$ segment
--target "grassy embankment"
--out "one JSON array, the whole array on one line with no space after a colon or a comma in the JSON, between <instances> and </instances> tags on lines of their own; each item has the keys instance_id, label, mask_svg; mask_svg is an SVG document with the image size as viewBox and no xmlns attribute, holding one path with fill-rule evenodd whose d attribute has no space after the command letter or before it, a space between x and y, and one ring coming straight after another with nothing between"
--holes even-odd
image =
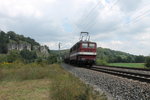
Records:
<instances>
[{"instance_id":1,"label":"grassy embankment","mask_svg":"<svg viewBox=\"0 0 150 100\"><path fill-rule=\"evenodd\" d=\"M108 63L109 66L118 66L125 67L138 68L146 68L144 65L144 63Z\"/></svg>"},{"instance_id":2,"label":"grassy embankment","mask_svg":"<svg viewBox=\"0 0 150 100\"><path fill-rule=\"evenodd\" d=\"M60 65L56 64L50 65L42 64L31 63L33 64L25 64L19 63L15 64L3 63L5 64L0 64L0 100L106 100L106 96L104 94L100 94L96 92L93 92L93 91L90 87L86 85L77 78L76 78L72 75L61 68Z\"/></svg>"}]
</instances>

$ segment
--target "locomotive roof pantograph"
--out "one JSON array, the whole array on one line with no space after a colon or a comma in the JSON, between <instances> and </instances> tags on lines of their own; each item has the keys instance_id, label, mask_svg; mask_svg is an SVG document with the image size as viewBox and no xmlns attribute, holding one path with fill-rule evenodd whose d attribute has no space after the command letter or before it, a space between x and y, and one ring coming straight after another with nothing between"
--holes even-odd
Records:
<instances>
[{"instance_id":1,"label":"locomotive roof pantograph","mask_svg":"<svg viewBox=\"0 0 150 100\"><path fill-rule=\"evenodd\" d=\"M88 32L82 32L81 31L79 40L82 41L90 41L90 36Z\"/></svg>"}]
</instances>

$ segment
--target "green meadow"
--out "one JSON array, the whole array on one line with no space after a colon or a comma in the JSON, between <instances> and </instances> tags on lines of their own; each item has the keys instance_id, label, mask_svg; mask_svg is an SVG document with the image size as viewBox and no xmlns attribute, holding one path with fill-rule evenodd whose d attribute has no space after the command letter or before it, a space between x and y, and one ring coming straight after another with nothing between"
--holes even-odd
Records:
<instances>
[{"instance_id":1,"label":"green meadow","mask_svg":"<svg viewBox=\"0 0 150 100\"><path fill-rule=\"evenodd\" d=\"M108 63L109 66L114 66L125 67L138 68L146 68L144 65L144 63Z\"/></svg>"}]
</instances>

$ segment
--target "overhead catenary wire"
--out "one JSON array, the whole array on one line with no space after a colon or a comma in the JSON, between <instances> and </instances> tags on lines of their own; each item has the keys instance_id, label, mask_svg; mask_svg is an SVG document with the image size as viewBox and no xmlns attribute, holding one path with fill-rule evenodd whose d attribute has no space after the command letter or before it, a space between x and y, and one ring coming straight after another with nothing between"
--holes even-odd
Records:
<instances>
[{"instance_id":1,"label":"overhead catenary wire","mask_svg":"<svg viewBox=\"0 0 150 100\"><path fill-rule=\"evenodd\" d=\"M83 28L85 28L85 26L87 23L86 22L89 22L85 20L88 20L89 17L93 15L94 10L101 4L102 4L100 0L90 11L85 17L81 17L85 19L81 22L85 22L84 23L82 23Z\"/></svg>"},{"instance_id":2,"label":"overhead catenary wire","mask_svg":"<svg viewBox=\"0 0 150 100\"><path fill-rule=\"evenodd\" d=\"M88 22L90 21L87 21L89 17L91 17L95 14L92 14L94 11L100 4L104 6L101 1L98 1L96 5L90 10L88 14L81 17L81 18L85 18L81 21L83 23L81 25L84 30L87 26L88 28L89 23ZM116 0L112 5L110 8L111 8L118 3L119 0ZM76 32L78 30L77 26L73 32Z\"/></svg>"},{"instance_id":3,"label":"overhead catenary wire","mask_svg":"<svg viewBox=\"0 0 150 100\"><path fill-rule=\"evenodd\" d=\"M130 20L130 22L124 25L124 27L128 26L132 24L136 24L138 22L144 17L149 14L150 14L150 9L148 9L148 10L135 17L134 19ZM120 27L122 27L121 25Z\"/></svg>"},{"instance_id":4,"label":"overhead catenary wire","mask_svg":"<svg viewBox=\"0 0 150 100\"><path fill-rule=\"evenodd\" d=\"M93 21L94 23L90 25L87 25L87 26L85 30L89 30L89 27L91 30L96 23L96 21ZM108 10L113 8L117 3L119 3L120 0L118 0L114 1L114 2L108 9ZM105 5L104 8L106 7ZM112 11L111 9L110 11ZM96 19L96 18L95 17L95 19ZM91 20L91 22L92 22L92 21Z\"/></svg>"},{"instance_id":5,"label":"overhead catenary wire","mask_svg":"<svg viewBox=\"0 0 150 100\"><path fill-rule=\"evenodd\" d=\"M149 14L150 14L150 8L148 11L144 12L141 14L137 16L132 20L131 20L129 24L136 23L139 21L140 21L140 19L144 17Z\"/></svg>"},{"instance_id":6,"label":"overhead catenary wire","mask_svg":"<svg viewBox=\"0 0 150 100\"><path fill-rule=\"evenodd\" d=\"M150 9L148 9L148 10L135 17L134 19L130 21L131 22L125 25L134 24L141 20L141 18L142 18L149 14L150 13ZM85 29L88 30L89 28L93 29L91 28L95 25L96 21ZM110 8L111 8L119 2L121 0L117 0ZM120 27L122 27L121 25Z\"/></svg>"},{"instance_id":7,"label":"overhead catenary wire","mask_svg":"<svg viewBox=\"0 0 150 100\"><path fill-rule=\"evenodd\" d=\"M93 12L101 2L99 1L89 12L87 15L84 15L80 18L85 18L79 22L81 22L81 24L80 24L83 29L87 21L86 20L90 17ZM72 32L75 32L79 30L78 27ZM80 29L80 31L81 31L81 30Z\"/></svg>"},{"instance_id":8,"label":"overhead catenary wire","mask_svg":"<svg viewBox=\"0 0 150 100\"><path fill-rule=\"evenodd\" d=\"M88 17L95 17L96 19L96 15L93 14L93 12L97 9L98 5L102 2L98 2L89 12L86 16L85 14L85 18L84 18L82 22L81 20L82 25L82 29L85 29L83 30L82 31L86 31L90 29L88 28L92 29L93 26L94 28L94 26L96 22L97 21L93 21L94 19L89 20L91 21L86 21L90 18ZM143 12L143 13L135 17L134 19L130 21L130 23L134 22L134 23L138 22L138 21L149 13L149 9L147 12ZM117 0L107 9L111 9L121 0ZM79 31L80 30L81 31L78 27L76 27L73 32ZM105 5L104 7L106 7ZM111 11L113 10L109 10ZM93 22L95 23L92 23Z\"/></svg>"},{"instance_id":9,"label":"overhead catenary wire","mask_svg":"<svg viewBox=\"0 0 150 100\"><path fill-rule=\"evenodd\" d=\"M128 26L130 26L130 25L133 26L133 24L136 24L137 22L141 21L141 19L147 15L150 14L150 12L146 13L148 11L144 12L144 13L137 16L133 19L132 20L131 19L129 23L123 25L120 25L117 29L118 30L122 28L123 29L127 28ZM149 10L148 10L149 11Z\"/></svg>"},{"instance_id":10,"label":"overhead catenary wire","mask_svg":"<svg viewBox=\"0 0 150 100\"><path fill-rule=\"evenodd\" d=\"M81 30L76 26L78 25L74 25L75 27L73 31L71 32L76 32L74 33L85 30L86 32L90 26L93 25L92 28L94 25L89 22L93 22L90 20L91 21L87 21L89 17L94 17L98 16L93 14L93 13L96 8L97 10L97 8L100 4L103 5L100 0L89 12L86 16L85 14L85 17L83 21L81 21L82 23L82 30ZM114 5L115 6L119 1L120 0L116 0L111 6L111 7L108 8L111 9L112 9ZM94 24L96 23L95 21Z\"/></svg>"}]
</instances>

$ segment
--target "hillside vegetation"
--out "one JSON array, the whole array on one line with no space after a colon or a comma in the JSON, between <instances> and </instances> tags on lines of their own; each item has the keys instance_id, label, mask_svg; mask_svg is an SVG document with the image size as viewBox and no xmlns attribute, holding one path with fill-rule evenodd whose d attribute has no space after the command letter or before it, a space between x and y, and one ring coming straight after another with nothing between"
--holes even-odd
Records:
<instances>
[{"instance_id":1,"label":"hillside vegetation","mask_svg":"<svg viewBox=\"0 0 150 100\"><path fill-rule=\"evenodd\" d=\"M24 37L23 35L19 35L12 31L10 31L6 33L2 31L0 31L0 53L8 53L8 44L21 44L26 43L31 45L31 49L33 49L33 46L40 46L40 44L35 41L36 40L29 38L31 37Z\"/></svg>"},{"instance_id":2,"label":"hillside vegetation","mask_svg":"<svg viewBox=\"0 0 150 100\"><path fill-rule=\"evenodd\" d=\"M134 55L127 53L119 51L111 50L112 49L103 48L99 47L98 49L97 47L97 59L105 60L106 62L113 63L121 62L130 63L144 63L145 61L145 57L142 55L136 56L138 55Z\"/></svg>"},{"instance_id":3,"label":"hillside vegetation","mask_svg":"<svg viewBox=\"0 0 150 100\"><path fill-rule=\"evenodd\" d=\"M37 42L33 39L29 37L26 37L22 35L19 35L12 31L10 31L6 33L2 31L0 31L0 63L4 63L6 62L11 63L15 62L30 63L35 62L39 63L43 62L48 64L52 64L57 62L57 55L53 54L55 53L50 52L49 48L46 46L42 46Z\"/></svg>"}]
</instances>

